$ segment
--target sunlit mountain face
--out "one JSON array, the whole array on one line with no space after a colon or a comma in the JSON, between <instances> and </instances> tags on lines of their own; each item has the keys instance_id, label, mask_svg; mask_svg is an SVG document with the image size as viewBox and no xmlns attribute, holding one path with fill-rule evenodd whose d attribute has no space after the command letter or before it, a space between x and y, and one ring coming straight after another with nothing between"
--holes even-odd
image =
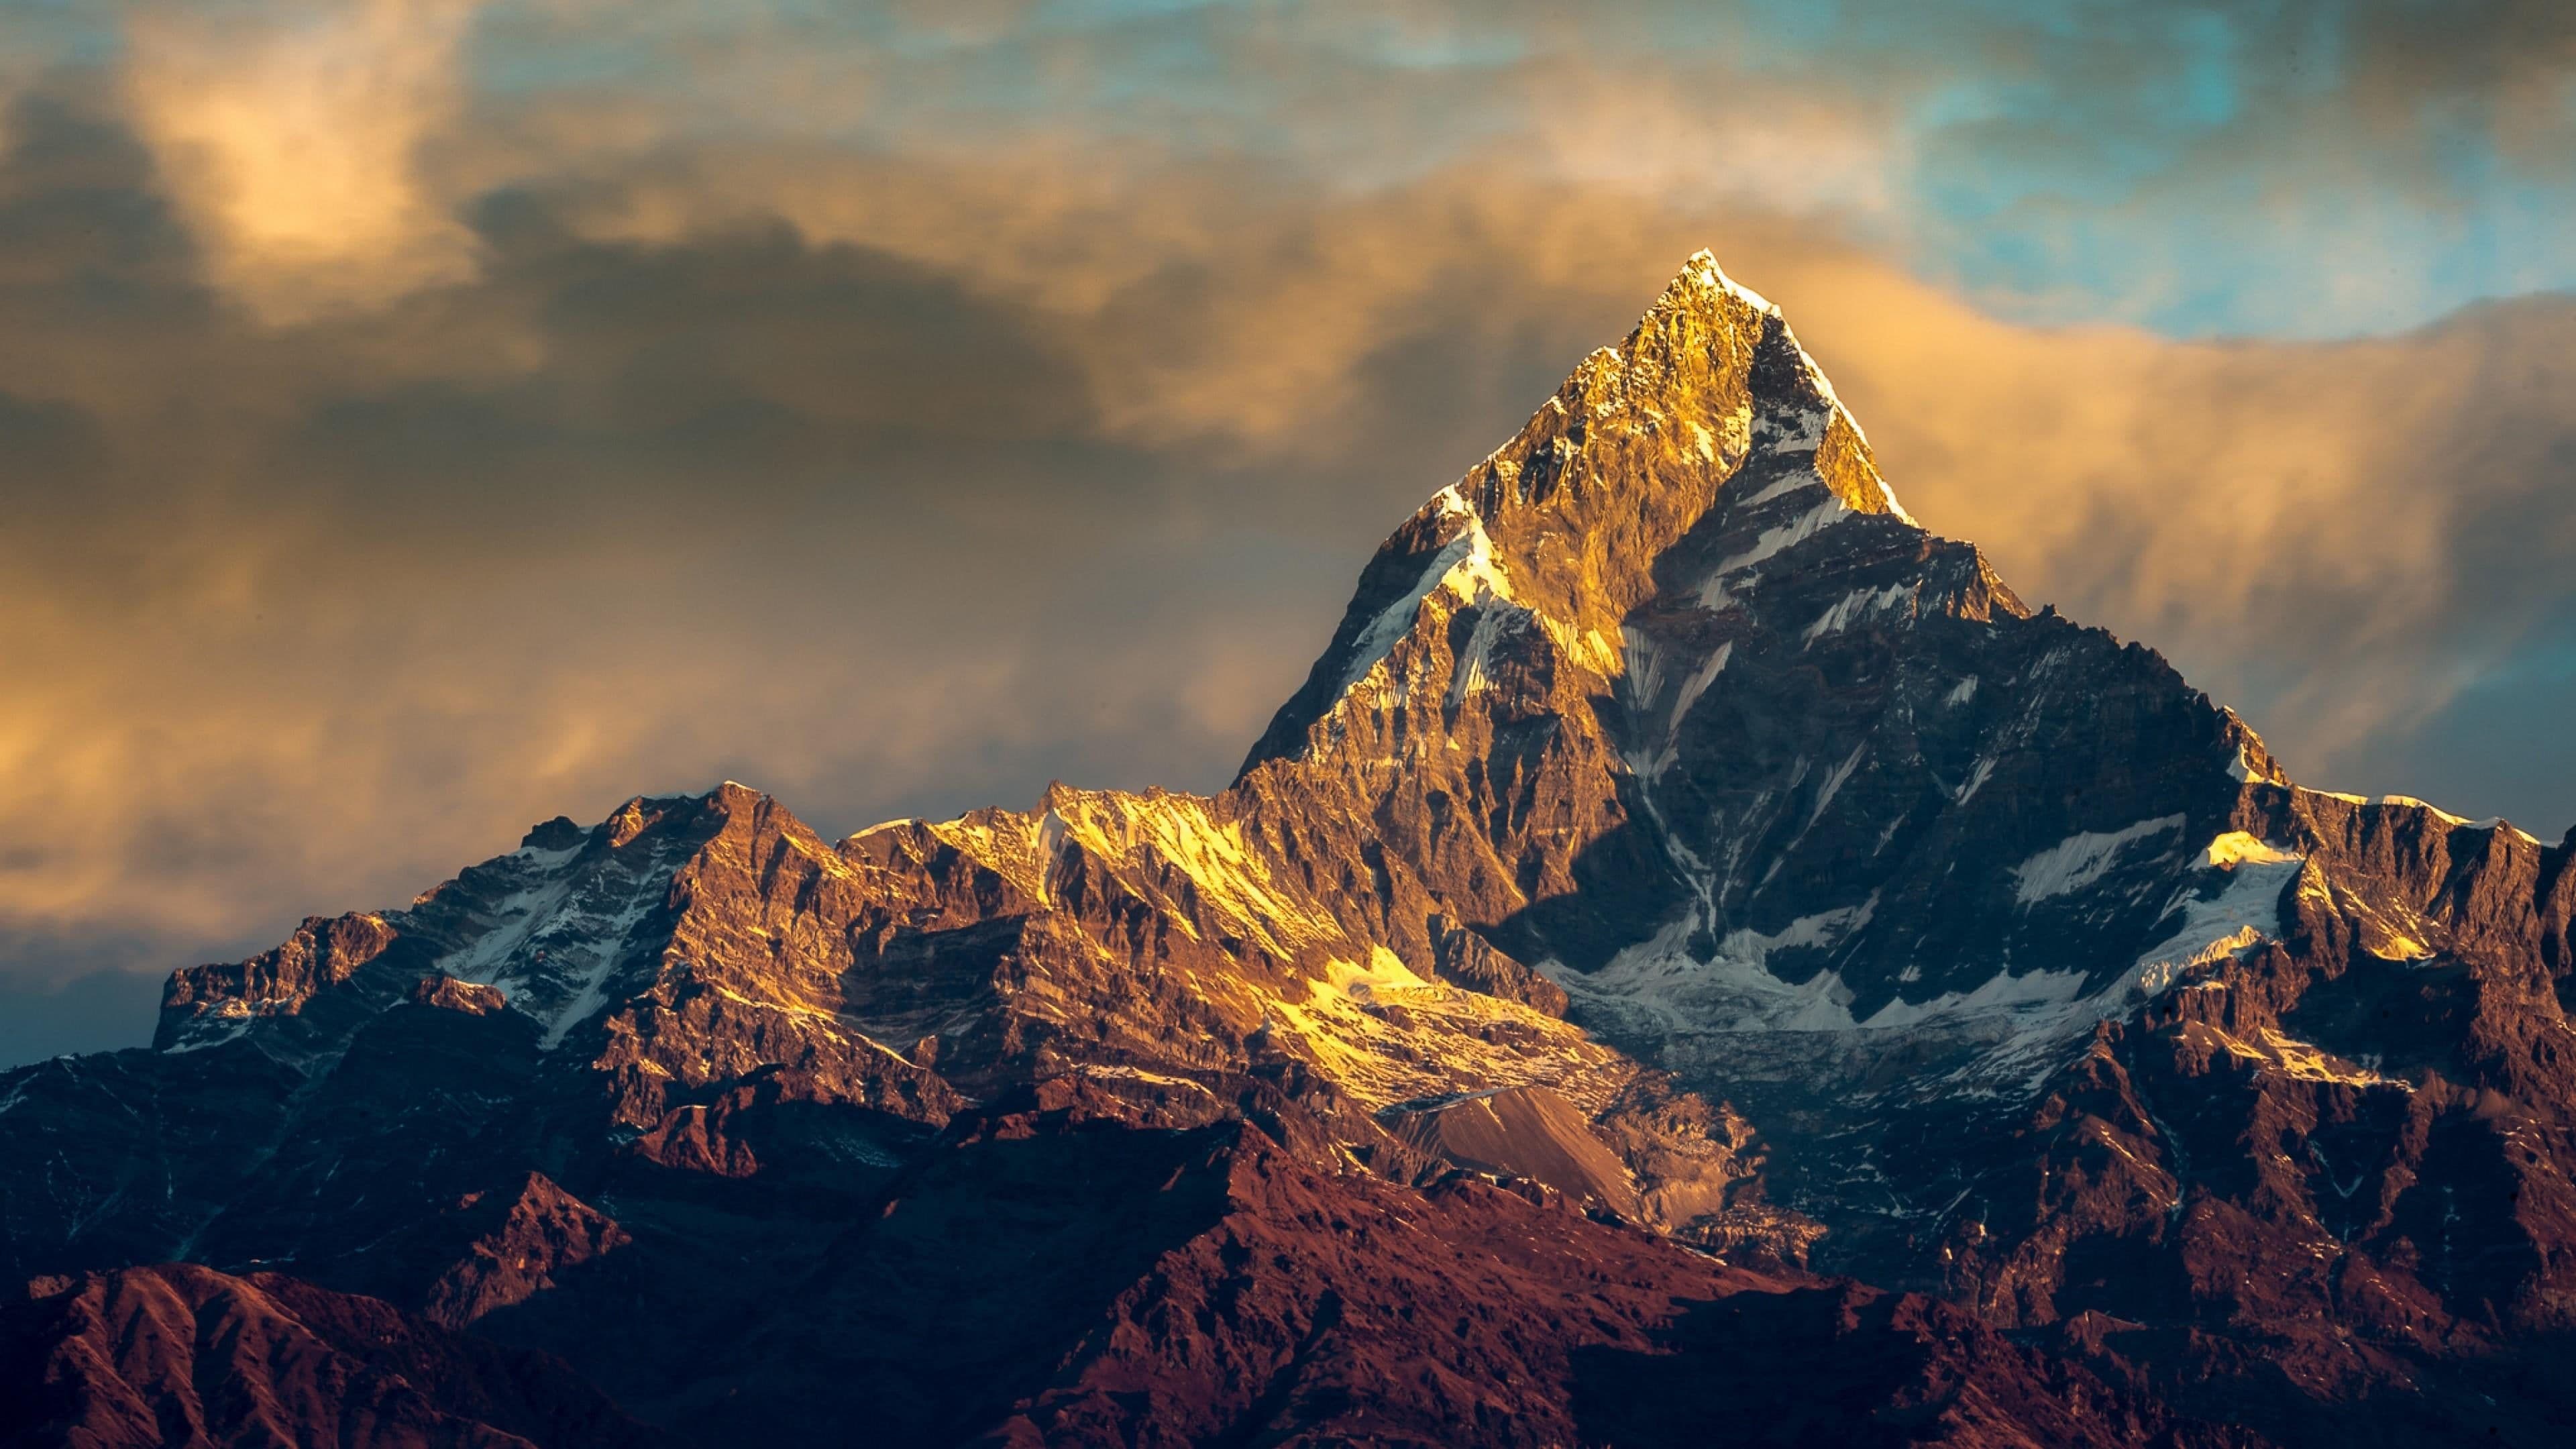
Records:
<instances>
[{"instance_id":1,"label":"sunlit mountain face","mask_svg":"<svg viewBox=\"0 0 2576 1449\"><path fill-rule=\"evenodd\" d=\"M1272 5L982 0L827 7L489 0L59 1L0 10L0 1286L0 1442L36 1444L1838 1444L2276 1446L2559 1441L2575 1208L2566 1035L2576 800L2575 14L2553 5Z\"/></svg>"},{"instance_id":2,"label":"sunlit mountain face","mask_svg":"<svg viewBox=\"0 0 2576 1449\"><path fill-rule=\"evenodd\" d=\"M2475 1426L2535 1439L2573 1409L2543 1367L2566 1341L2576 1092L2560 999L2576 905L2570 845L2410 799L2315 791L2155 652L2024 601L1974 544L1931 532L1897 498L1860 423L1776 306L1696 253L1621 341L1588 354L1516 432L1397 527L1362 570L1344 619L1227 785L1206 794L1048 786L1031 806L881 823L834 842L751 786L632 799L594 826L559 817L401 908L308 919L274 950L170 976L151 1047L56 1059L0 1077L0 1203L15 1277L0 1395L38 1442L703 1443L1701 1442L1720 1421L1761 1442L2416 1444Z\"/></svg>"}]
</instances>

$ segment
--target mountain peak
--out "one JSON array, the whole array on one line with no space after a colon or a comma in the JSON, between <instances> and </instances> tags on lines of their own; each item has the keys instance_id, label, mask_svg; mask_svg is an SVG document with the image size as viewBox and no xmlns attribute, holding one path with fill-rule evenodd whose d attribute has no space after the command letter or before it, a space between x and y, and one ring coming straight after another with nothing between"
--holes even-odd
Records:
<instances>
[{"instance_id":1,"label":"mountain peak","mask_svg":"<svg viewBox=\"0 0 2576 1449\"><path fill-rule=\"evenodd\" d=\"M1622 347L1631 391L1651 395L1670 376L1689 380L1690 368L1672 369L1670 359L1697 350L1737 345L1748 354L1745 398L1756 433L1747 443L1788 452L1815 451L1817 472L1841 500L1856 512L1885 513L1913 522L1875 466L1865 434L1816 359L1801 345L1779 305L1728 275L1708 249L1695 251L1641 318Z\"/></svg>"},{"instance_id":2,"label":"mountain peak","mask_svg":"<svg viewBox=\"0 0 2576 1449\"><path fill-rule=\"evenodd\" d=\"M1366 569L1342 626L1300 692L1285 705L1246 763L1297 753L1344 698L1409 695L1400 646L1414 634L1442 632L1473 610L1478 660L1503 633L1535 630L1551 660L1599 680L1621 673L1621 639L1633 613L1667 591L1676 571L1692 568L1684 542L1731 518L1783 512L1776 537L1737 553L1767 558L1830 523L1864 514L1914 525L1876 469L1865 436L1774 303L1728 276L1709 250L1694 252L1619 345L1591 352L1512 437L1398 528ZM1489 682L1478 666L1447 681L1452 705Z\"/></svg>"},{"instance_id":3,"label":"mountain peak","mask_svg":"<svg viewBox=\"0 0 2576 1449\"><path fill-rule=\"evenodd\" d=\"M1649 313L1706 307L1720 297L1738 302L1765 316L1780 316L1780 309L1766 297L1729 277L1711 250L1703 248L1692 253L1661 294Z\"/></svg>"}]
</instances>

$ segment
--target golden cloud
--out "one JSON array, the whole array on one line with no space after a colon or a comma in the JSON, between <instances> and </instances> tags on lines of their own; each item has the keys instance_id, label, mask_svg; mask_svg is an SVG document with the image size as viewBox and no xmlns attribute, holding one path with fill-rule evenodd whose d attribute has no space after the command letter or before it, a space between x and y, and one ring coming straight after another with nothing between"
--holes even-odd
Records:
<instances>
[{"instance_id":1,"label":"golden cloud","mask_svg":"<svg viewBox=\"0 0 2576 1449\"><path fill-rule=\"evenodd\" d=\"M154 5L130 17L124 83L132 119L196 234L214 280L270 323L289 323L471 276L474 240L424 171L421 150L456 122L463 101L458 48L482 0L293 0L269 7Z\"/></svg>"}]
</instances>

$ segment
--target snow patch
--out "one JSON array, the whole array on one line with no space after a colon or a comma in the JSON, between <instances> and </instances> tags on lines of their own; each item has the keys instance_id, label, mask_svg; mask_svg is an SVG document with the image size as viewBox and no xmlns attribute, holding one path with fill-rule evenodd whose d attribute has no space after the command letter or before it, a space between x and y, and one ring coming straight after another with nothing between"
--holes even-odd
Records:
<instances>
[{"instance_id":1,"label":"snow patch","mask_svg":"<svg viewBox=\"0 0 2576 1449\"><path fill-rule=\"evenodd\" d=\"M1831 606L1804 630L1803 641L1809 644L1826 635L1839 632L1864 619L1893 609L1912 595L1916 585L1900 582L1875 590L1864 588L1852 590Z\"/></svg>"},{"instance_id":2,"label":"snow patch","mask_svg":"<svg viewBox=\"0 0 2576 1449\"><path fill-rule=\"evenodd\" d=\"M1876 906L1875 895L1863 904L1801 917L1771 935L1744 928L1728 933L1706 963L1694 958L1686 948L1696 922L1689 917L1668 924L1651 939L1625 949L1596 972L1585 974L1550 960L1538 968L1574 996L1625 1015L1642 1013L1670 1030L1832 1031L1852 1028L1850 992L1833 971L1820 972L1804 983L1788 983L1767 969L1769 957L1784 949L1829 947L1866 925Z\"/></svg>"},{"instance_id":3,"label":"snow patch","mask_svg":"<svg viewBox=\"0 0 2576 1449\"><path fill-rule=\"evenodd\" d=\"M1623 678L1630 707L1647 729L1652 748L1626 749L1622 755L1632 774L1650 781L1666 771L1676 762L1678 734L1693 705L1724 670L1732 654L1733 641L1722 642L1675 689L1670 704L1661 703L1666 684L1664 668L1668 655L1645 632L1623 625Z\"/></svg>"},{"instance_id":4,"label":"snow patch","mask_svg":"<svg viewBox=\"0 0 2576 1449\"><path fill-rule=\"evenodd\" d=\"M2041 1008L2061 1010L2078 1002L2085 977L2083 972L2041 970L2018 976L2002 970L1969 992L1950 992L1922 1003L1909 1003L1898 997L1858 1024L1860 1030L1881 1031L1913 1028L1955 1017L1998 1012L2024 1012Z\"/></svg>"},{"instance_id":5,"label":"snow patch","mask_svg":"<svg viewBox=\"0 0 2576 1449\"><path fill-rule=\"evenodd\" d=\"M1686 274L1703 286L1714 288L1748 305L1758 312L1773 316L1779 315L1779 309L1760 294L1732 279L1719 264L1712 252L1702 249L1693 253L1685 262Z\"/></svg>"},{"instance_id":6,"label":"snow patch","mask_svg":"<svg viewBox=\"0 0 2576 1449\"><path fill-rule=\"evenodd\" d=\"M2215 837L2203 852L2203 864L2213 867L2229 868L2242 863L2272 864L2295 863L2302 860L2302 856L2281 850L2244 831L2229 831ZM2179 823L2181 817L2172 817Z\"/></svg>"},{"instance_id":7,"label":"snow patch","mask_svg":"<svg viewBox=\"0 0 2576 1449\"><path fill-rule=\"evenodd\" d=\"M1791 522L1763 531L1749 550L1724 560L1699 587L1699 598L1704 608L1722 609L1729 598L1725 580L1755 567L1834 524L1855 515L1853 510L1838 497L1831 497Z\"/></svg>"},{"instance_id":8,"label":"snow patch","mask_svg":"<svg viewBox=\"0 0 2576 1449\"><path fill-rule=\"evenodd\" d=\"M1747 1034L1783 1038L1800 1072L1832 1071L1837 1061L1866 1078L1886 1050L1870 1043L1889 1033L1920 1044L1905 1051L1958 1051L1951 1078L1964 1090L2000 1095L2036 1091L2098 1020L2124 1018L2189 974L2278 933L2281 892L2305 867L2304 858L2257 841L2221 836L2200 854L2204 864L2188 873L2166 915L2176 928L2125 971L2088 994L2082 969L1999 970L1975 987L1911 1003L1897 997L1860 1020L1850 1010L1858 995L1830 968L1794 984L1771 973L1768 961L1779 950L1837 946L1866 925L1876 902L1802 918L1776 934L1731 931L1705 963L1686 950L1702 916L1686 915L1589 975L1544 961L1539 968L1573 997L1584 1014L1639 1034L1734 1040L1692 1049L1758 1053L1779 1051L1743 1039ZM2118 847L2076 837L2052 863L2044 851L2029 879L2043 885L2082 874L2099 857L2181 829L2183 821L2171 817L2134 826ZM1898 980L1920 980L1920 969L1910 965Z\"/></svg>"},{"instance_id":9,"label":"snow patch","mask_svg":"<svg viewBox=\"0 0 2576 1449\"><path fill-rule=\"evenodd\" d=\"M2179 913L2180 924L2172 935L2140 956L2132 975L2144 996L2157 995L2188 969L2222 960L2277 934L2280 928L2279 902L2283 891L2305 868L2305 856L2273 847L2240 830L2216 836L2203 853L2204 869L2226 872L2225 883L2212 895L2203 897L2201 880L2186 882L2167 909L2169 918Z\"/></svg>"},{"instance_id":10,"label":"snow patch","mask_svg":"<svg viewBox=\"0 0 2576 1449\"><path fill-rule=\"evenodd\" d=\"M1800 833L1800 838L1813 827L1857 768L1867 750L1867 742L1863 741L1840 765L1831 769L1822 785L1807 821Z\"/></svg>"},{"instance_id":11,"label":"snow patch","mask_svg":"<svg viewBox=\"0 0 2576 1449\"><path fill-rule=\"evenodd\" d=\"M1826 488L1824 480L1810 468L1797 468L1741 502L1737 507L1751 509L1792 493Z\"/></svg>"},{"instance_id":12,"label":"snow patch","mask_svg":"<svg viewBox=\"0 0 2576 1449\"><path fill-rule=\"evenodd\" d=\"M2087 888L2111 870L2131 845L2183 828L2187 817L2176 814L2134 824L2114 832L2088 832L2075 834L2056 846L2037 853L2014 869L2017 901L2025 907Z\"/></svg>"},{"instance_id":13,"label":"snow patch","mask_svg":"<svg viewBox=\"0 0 2576 1449\"><path fill-rule=\"evenodd\" d=\"M1777 451L1812 453L1819 447L1834 417L1830 410L1809 409L1785 415L1773 413L1763 419L1765 432L1760 440ZM1819 475L1816 480L1820 485L1823 481Z\"/></svg>"},{"instance_id":14,"label":"snow patch","mask_svg":"<svg viewBox=\"0 0 2576 1449\"><path fill-rule=\"evenodd\" d=\"M1414 589L1379 614L1356 642L1339 692L1346 694L1378 666L1413 627L1423 604L1435 592L1444 590L1466 604L1513 600L1511 589L1480 515L1467 503L1455 484L1435 495L1431 505L1444 517L1460 524L1457 532L1436 552Z\"/></svg>"},{"instance_id":15,"label":"snow patch","mask_svg":"<svg viewBox=\"0 0 2576 1449\"><path fill-rule=\"evenodd\" d=\"M2090 999L2080 995L2085 976L2081 971L2040 971L2017 976L2005 969L1969 992L1949 992L1924 1002L1891 1001L1861 1021L1850 1010L1856 995L1832 969L1795 984L1771 973L1768 959L1783 949L1832 947L1866 927L1876 904L1875 896L1861 905L1800 918L1776 933L1731 931L1708 962L1698 961L1684 949L1694 922L1679 920L1589 975L1546 961L1540 968L1592 1012L1677 1033L1773 1033L1860 1039L1932 1026L1964 1028L1995 1040L2001 1054L2016 1060L2031 1049L2063 1042L2091 1025L2090 1005L2116 997L2117 989ZM1920 979L1920 969L1909 967L1902 980Z\"/></svg>"},{"instance_id":16,"label":"snow patch","mask_svg":"<svg viewBox=\"0 0 2576 1449\"><path fill-rule=\"evenodd\" d=\"M2407 807L2425 810L2453 823L2466 823L2465 819L2441 810L2418 798L2395 794L2386 794L2379 797L2375 803L2381 806Z\"/></svg>"},{"instance_id":17,"label":"snow patch","mask_svg":"<svg viewBox=\"0 0 2576 1449\"><path fill-rule=\"evenodd\" d=\"M1733 645L1730 640L1719 646L1693 675L1684 681L1671 710L1672 727L1675 731L1697 700L1725 668L1731 656Z\"/></svg>"},{"instance_id":18,"label":"snow patch","mask_svg":"<svg viewBox=\"0 0 2576 1449\"><path fill-rule=\"evenodd\" d=\"M2543 843L2537 837L2526 831L2511 825L2501 817L2489 817L2484 819L2468 822L2465 828L2481 831L2491 831L2503 829L2531 844L2538 845Z\"/></svg>"},{"instance_id":19,"label":"snow patch","mask_svg":"<svg viewBox=\"0 0 2576 1449\"><path fill-rule=\"evenodd\" d=\"M1515 631L1527 622L1527 614L1489 600L1479 611L1467 645L1453 664L1447 703L1455 707L1469 696L1492 688L1492 653L1494 645L1508 632Z\"/></svg>"},{"instance_id":20,"label":"snow patch","mask_svg":"<svg viewBox=\"0 0 2576 1449\"><path fill-rule=\"evenodd\" d=\"M552 873L529 871L516 889L472 911L481 927L431 961L430 968L463 982L500 988L510 1008L543 1024L542 1049L553 1050L578 1025L607 1004L609 982L639 947L629 938L665 902L679 855L665 849L638 860L632 851L612 854L590 867Z\"/></svg>"},{"instance_id":21,"label":"snow patch","mask_svg":"<svg viewBox=\"0 0 2576 1449\"><path fill-rule=\"evenodd\" d=\"M1660 692L1664 652L1646 632L1624 623L1621 628L1622 642L1622 674L1632 706L1641 709L1651 707Z\"/></svg>"}]
</instances>

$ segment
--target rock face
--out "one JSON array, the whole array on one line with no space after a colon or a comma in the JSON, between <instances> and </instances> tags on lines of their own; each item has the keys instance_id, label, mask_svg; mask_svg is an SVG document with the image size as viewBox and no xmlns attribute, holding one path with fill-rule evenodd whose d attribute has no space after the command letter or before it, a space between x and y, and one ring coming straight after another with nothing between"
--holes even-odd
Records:
<instances>
[{"instance_id":1,"label":"rock face","mask_svg":"<svg viewBox=\"0 0 2576 1449\"><path fill-rule=\"evenodd\" d=\"M559 819L399 910L308 921L275 952L174 974L153 1049L55 1061L0 1077L0 1267L202 1304L242 1292L386 1316L408 1343L547 1351L637 1419L694 1442L1699 1442L2023 1444L2396 1444L2561 1430L2576 1407L2543 1367L2576 1326L2576 1066L2564 1014L2576 893L2566 841L2292 785L2252 731L2144 649L2023 604L1970 545L1928 534L1898 506L1859 429L1775 309L1699 256L1619 347L1593 354L1515 437L1401 526L1366 567L1344 623L1227 790L1210 797L1050 788L1034 808L883 826L833 844L747 787L632 802L594 828ZM252 1362L102 1357L61 1310L21 1321L12 1379L152 1405L261 1372ZM397 1411L346 1372L273 1398L306 1438ZM481 1399L427 1397L400 1411L415 1440L482 1442ZM520 1418L487 1432L572 1444L613 1421Z\"/></svg>"},{"instance_id":2,"label":"rock face","mask_svg":"<svg viewBox=\"0 0 2576 1449\"><path fill-rule=\"evenodd\" d=\"M1620 1160L1590 1130L1581 1113L1545 1087L1515 1087L1442 1098L1392 1108L1380 1119L1396 1136L1435 1163L1539 1183L1585 1207L1630 1219L1642 1217L1641 1206Z\"/></svg>"},{"instance_id":3,"label":"rock face","mask_svg":"<svg viewBox=\"0 0 2576 1449\"><path fill-rule=\"evenodd\" d=\"M67 1443L109 1449L208 1444L339 1444L361 1449L430 1445L507 1449L542 1444L623 1449L665 1449L679 1441L634 1421L551 1357L443 1331L372 1300L327 1292L282 1275L237 1276L176 1264L37 1282L24 1300L0 1310L0 1418L11 1445Z\"/></svg>"}]
</instances>

